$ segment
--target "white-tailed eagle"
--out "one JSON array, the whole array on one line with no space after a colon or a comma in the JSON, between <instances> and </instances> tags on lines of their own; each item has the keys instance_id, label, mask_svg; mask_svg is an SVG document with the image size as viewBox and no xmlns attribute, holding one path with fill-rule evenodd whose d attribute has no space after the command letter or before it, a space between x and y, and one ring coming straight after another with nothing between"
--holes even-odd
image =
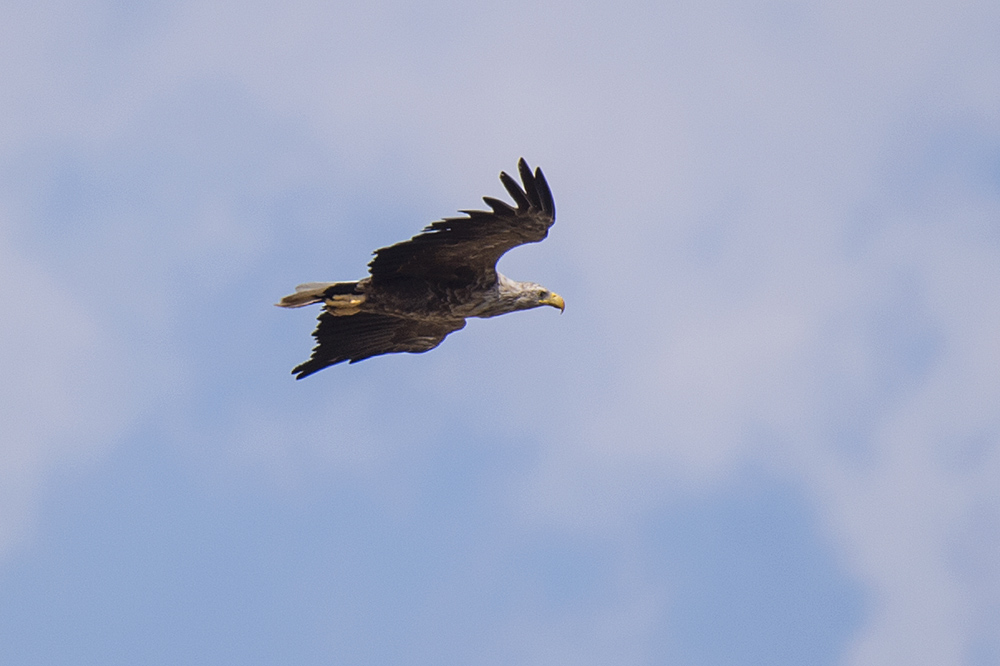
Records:
<instances>
[{"instance_id":1,"label":"white-tailed eagle","mask_svg":"<svg viewBox=\"0 0 1000 666\"><path fill-rule=\"evenodd\" d=\"M341 361L355 362L382 354L405 352L422 353L439 345L447 335L464 327L466 317L492 317L510 312L548 305L564 310L563 298L536 283L514 281L496 271L496 263L505 252L519 245L543 240L556 218L552 195L540 168L533 172L522 158L517 165L523 188L509 175L501 171L500 179L517 206L489 197L482 198L492 211L463 210L465 217L449 218L433 223L412 239L376 251L369 265L370 276L356 282L329 282L300 284L295 293L285 297L276 305L292 308L318 303L324 303L314 335L317 343L309 360L291 370L298 380Z\"/></svg>"}]
</instances>

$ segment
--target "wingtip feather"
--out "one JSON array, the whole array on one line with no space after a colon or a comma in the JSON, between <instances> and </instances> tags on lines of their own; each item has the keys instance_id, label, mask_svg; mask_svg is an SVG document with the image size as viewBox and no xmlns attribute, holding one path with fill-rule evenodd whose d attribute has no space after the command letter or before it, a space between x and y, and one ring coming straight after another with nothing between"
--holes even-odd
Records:
<instances>
[{"instance_id":1,"label":"wingtip feather","mask_svg":"<svg viewBox=\"0 0 1000 666\"><path fill-rule=\"evenodd\" d=\"M519 175L524 186L524 191L532 206L541 209L542 203L538 191L534 176L529 166L523 157L519 159L518 166Z\"/></svg>"},{"instance_id":2,"label":"wingtip feather","mask_svg":"<svg viewBox=\"0 0 1000 666\"><path fill-rule=\"evenodd\" d=\"M535 184L540 196L543 210L554 218L555 214L554 198L542 171L539 167L535 169Z\"/></svg>"},{"instance_id":3,"label":"wingtip feather","mask_svg":"<svg viewBox=\"0 0 1000 666\"><path fill-rule=\"evenodd\" d=\"M511 217L516 214L516 210L505 202L489 196L484 196L483 200L492 210L495 215L506 217Z\"/></svg>"},{"instance_id":4,"label":"wingtip feather","mask_svg":"<svg viewBox=\"0 0 1000 666\"><path fill-rule=\"evenodd\" d=\"M500 179L505 188L514 200L517 205L518 210L526 209L530 207L531 203L525 192L521 188L517 181L502 170L500 174Z\"/></svg>"}]
</instances>

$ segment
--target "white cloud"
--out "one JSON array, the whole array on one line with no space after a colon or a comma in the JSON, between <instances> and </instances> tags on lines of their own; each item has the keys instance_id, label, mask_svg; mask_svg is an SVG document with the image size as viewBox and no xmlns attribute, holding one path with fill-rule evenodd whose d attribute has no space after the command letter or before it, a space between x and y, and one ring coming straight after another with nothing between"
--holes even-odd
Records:
<instances>
[{"instance_id":1,"label":"white cloud","mask_svg":"<svg viewBox=\"0 0 1000 666\"><path fill-rule=\"evenodd\" d=\"M296 125L353 170L351 186L414 170L413 188L456 208L475 204L477 194L499 194L494 174L522 153L542 165L554 187L560 218L549 240L504 259L511 275L568 280L567 316L523 325L495 322L458 333L482 344L532 328L539 350L506 349L470 369L444 373L418 400L454 399L458 410L488 399L510 433L533 429L546 444L535 478L519 489L528 518L610 532L663 499L665 480L679 488L723 482L746 460L761 460L806 482L850 566L873 589L877 607L848 659L852 663L960 663L999 602L969 577L998 577L987 557L959 568L954 553L977 550L977 520L996 530L1000 385L1000 255L996 175L936 170L935 155L905 163L958 126L995 150L1000 80L995 3L800 6L775 1L752 11L730 4L573 9L560 5L408 10L392 6L179 3L128 49L129 57L105 69L75 64L72 45L101 62L91 41L103 23L82 10L52 25L42 11L25 13L0 42L35 68L5 73L4 84L32 104L10 106L0 145L20 150L56 136L99 147L144 140L137 129L163 101L200 99L190 89L225 82L263 115ZM1 410L13 436L4 467L4 534L12 535L51 467L86 458L112 442L137 409L121 387L121 357L107 318L63 293L57 271L0 238L0 285L7 314L0 326L10 376ZM379 410L368 392L308 413L247 411L223 418L236 468L256 465L287 485L314 464L371 475L407 455L391 444L405 426L369 425ZM180 316L169 267L194 263L194 278L231 283L264 254L270 229L246 231L226 198L177 209L196 218L158 235L119 238L131 272L152 266L152 291ZM379 442L377 450L309 450L347 414L359 418L345 427L354 441ZM296 153L247 187L306 176L294 166ZM506 389L493 396L471 379L485 369ZM89 279L111 286L121 266L93 267ZM189 151L212 147L213 131L201 131ZM645 618L644 599L627 612ZM402 423L427 426L412 413Z\"/></svg>"},{"instance_id":2,"label":"white cloud","mask_svg":"<svg viewBox=\"0 0 1000 666\"><path fill-rule=\"evenodd\" d=\"M109 448L133 416L135 396L129 394L121 357L113 353L114 344L93 314L71 297L74 290L53 277L41 265L19 254L0 234L0 306L5 314L0 320L0 364L5 378L0 389L0 420L4 425L1 440L3 455L0 464L0 555L16 545L31 527L30 516L36 511L40 488L72 466L87 468Z\"/></svg>"}]
</instances>

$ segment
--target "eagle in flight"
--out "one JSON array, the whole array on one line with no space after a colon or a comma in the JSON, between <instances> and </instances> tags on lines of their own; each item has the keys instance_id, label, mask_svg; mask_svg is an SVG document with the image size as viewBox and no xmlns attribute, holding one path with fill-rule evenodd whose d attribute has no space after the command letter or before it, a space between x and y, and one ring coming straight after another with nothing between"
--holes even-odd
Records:
<instances>
[{"instance_id":1,"label":"eagle in flight","mask_svg":"<svg viewBox=\"0 0 1000 666\"><path fill-rule=\"evenodd\" d=\"M295 293L283 298L276 305L290 309L323 302L323 308L313 335L317 342L310 359L291 370L298 380L342 361L356 362L378 355L403 352L420 353L437 347L447 335L464 327L467 317L485 318L546 305L564 310L564 298L538 284L512 280L496 271L496 262L514 246L544 240L556 217L553 198L540 168L532 172L522 157L517 166L523 186L503 171L499 177L517 207L491 197L483 197L491 211L463 210L465 217L447 218L434 223L409 240L377 250L368 266L370 275L360 281L308 283L297 286Z\"/></svg>"}]
</instances>

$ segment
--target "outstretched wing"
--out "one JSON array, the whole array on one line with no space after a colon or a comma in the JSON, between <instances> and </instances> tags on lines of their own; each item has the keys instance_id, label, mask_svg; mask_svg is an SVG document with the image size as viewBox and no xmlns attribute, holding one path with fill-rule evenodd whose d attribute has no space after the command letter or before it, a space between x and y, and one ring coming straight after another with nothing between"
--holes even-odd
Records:
<instances>
[{"instance_id":1,"label":"outstretched wing","mask_svg":"<svg viewBox=\"0 0 1000 666\"><path fill-rule=\"evenodd\" d=\"M554 202L547 183L540 169L532 171L522 157L517 165L523 188L508 174L501 172L500 179L516 204L515 208L502 201L489 197L483 198L492 211L462 211L468 217L448 218L431 224L420 234L407 241L377 250L369 266L374 285L400 279L416 278L450 287L462 287L475 284L482 287L490 286L496 279L495 265L502 255L515 246L544 239L555 218Z\"/></svg>"},{"instance_id":2,"label":"outstretched wing","mask_svg":"<svg viewBox=\"0 0 1000 666\"><path fill-rule=\"evenodd\" d=\"M383 354L403 352L423 352L434 348L449 334L464 327L465 323L462 319L431 322L367 313L336 317L324 311L318 318L319 323L313 334L317 342L310 359L291 370L299 380L328 366L347 361L352 363Z\"/></svg>"}]
</instances>

